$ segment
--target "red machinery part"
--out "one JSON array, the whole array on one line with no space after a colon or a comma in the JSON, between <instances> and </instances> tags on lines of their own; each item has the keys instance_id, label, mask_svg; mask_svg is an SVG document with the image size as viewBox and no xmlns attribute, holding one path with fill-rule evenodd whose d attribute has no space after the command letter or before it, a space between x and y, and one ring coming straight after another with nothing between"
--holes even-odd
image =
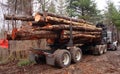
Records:
<instances>
[{"instance_id":1,"label":"red machinery part","mask_svg":"<svg viewBox=\"0 0 120 74\"><path fill-rule=\"evenodd\" d=\"M12 39L14 40L16 38L16 34L17 30L15 27L12 31Z\"/></svg>"},{"instance_id":2,"label":"red machinery part","mask_svg":"<svg viewBox=\"0 0 120 74\"><path fill-rule=\"evenodd\" d=\"M8 40L2 39L4 40L0 40L0 47L3 48L4 48L8 49Z\"/></svg>"}]
</instances>

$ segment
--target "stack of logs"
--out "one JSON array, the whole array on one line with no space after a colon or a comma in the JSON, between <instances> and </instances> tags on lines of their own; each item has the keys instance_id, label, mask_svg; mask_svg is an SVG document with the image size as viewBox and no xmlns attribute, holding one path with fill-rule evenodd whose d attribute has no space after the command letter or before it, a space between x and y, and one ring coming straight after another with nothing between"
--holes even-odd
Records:
<instances>
[{"instance_id":1,"label":"stack of logs","mask_svg":"<svg viewBox=\"0 0 120 74\"><path fill-rule=\"evenodd\" d=\"M32 16L26 16L10 15L4 15L5 20L16 20L27 21L27 24L26 25L22 25L19 29L14 28L11 34L7 34L7 39L10 40L29 40L42 39L46 39L50 42L53 43L56 41L62 43L67 43L69 41L70 37L70 28L72 25L72 36L74 43L80 43L96 41L96 42L100 40L101 38L101 33L102 29L101 28L97 28L94 24L93 26L92 24L81 19L75 19L67 17L65 17L53 14L54 13L43 12L45 13L36 13L34 17Z\"/></svg>"}]
</instances>

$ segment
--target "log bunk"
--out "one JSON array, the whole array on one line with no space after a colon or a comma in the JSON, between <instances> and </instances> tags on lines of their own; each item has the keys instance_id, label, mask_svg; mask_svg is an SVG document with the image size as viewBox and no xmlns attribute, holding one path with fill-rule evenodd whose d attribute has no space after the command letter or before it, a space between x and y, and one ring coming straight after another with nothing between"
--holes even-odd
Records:
<instances>
[{"instance_id":1,"label":"log bunk","mask_svg":"<svg viewBox=\"0 0 120 74\"><path fill-rule=\"evenodd\" d=\"M46 39L52 41L52 43L56 42L61 43L68 43L70 39L70 28L72 25L72 31L73 29L72 34L73 42L77 44L78 43L83 43L87 42L90 43L94 41L95 42L96 42L101 39L101 33L102 29L100 28L98 28L94 25L81 19L75 19L67 17L63 17L63 16L56 15L52 13L44 12L46 13L36 13L35 16L26 16L10 15L4 15L5 20L18 20L25 21L29 22L25 25L23 25L18 29L13 29L12 33L11 34L7 34L7 39L10 40L29 40Z\"/></svg>"}]
</instances>

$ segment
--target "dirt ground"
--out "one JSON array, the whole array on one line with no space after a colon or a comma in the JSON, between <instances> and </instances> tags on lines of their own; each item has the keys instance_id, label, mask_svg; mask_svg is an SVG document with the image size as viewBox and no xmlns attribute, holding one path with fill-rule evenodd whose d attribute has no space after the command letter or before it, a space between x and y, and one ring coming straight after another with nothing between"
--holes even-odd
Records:
<instances>
[{"instance_id":1,"label":"dirt ground","mask_svg":"<svg viewBox=\"0 0 120 74\"><path fill-rule=\"evenodd\" d=\"M47 65L43 63L44 64L34 65L26 66L22 67L18 67L16 64L16 62L12 62L8 64L0 65L0 74L120 74L120 48L116 51L108 51L107 53L100 56L95 56L90 54L84 55L83 56L82 61L76 64L71 64L69 67L65 68L59 69L55 67Z\"/></svg>"}]
</instances>

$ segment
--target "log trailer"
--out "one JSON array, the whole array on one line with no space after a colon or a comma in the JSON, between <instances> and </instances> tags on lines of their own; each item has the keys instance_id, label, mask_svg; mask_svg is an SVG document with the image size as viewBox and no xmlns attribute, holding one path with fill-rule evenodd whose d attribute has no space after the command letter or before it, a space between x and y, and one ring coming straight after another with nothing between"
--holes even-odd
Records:
<instances>
[{"instance_id":1,"label":"log trailer","mask_svg":"<svg viewBox=\"0 0 120 74\"><path fill-rule=\"evenodd\" d=\"M50 49L32 48L30 48L30 60L33 60L37 62L38 63L40 59L40 57L44 56L46 60L46 63L50 65L55 65L62 68L62 67L66 67L70 65L72 63L70 62L76 63L80 61L81 61L82 56L82 52L85 51L89 50L93 51L94 54L101 55L107 52L107 47L110 47L110 43L108 41L112 37L108 37L112 33L108 32L107 33L107 28L102 24L92 25L92 24L81 19L75 19L61 16L53 14L54 13L43 12L45 13L36 13L35 17L31 16L27 17L27 16L6 15L4 16L5 18L5 20L15 20L28 21L27 24L23 25L18 29L14 28L12 32L6 36L7 38L7 40L31 40L46 39L47 42Z\"/></svg>"}]
</instances>

